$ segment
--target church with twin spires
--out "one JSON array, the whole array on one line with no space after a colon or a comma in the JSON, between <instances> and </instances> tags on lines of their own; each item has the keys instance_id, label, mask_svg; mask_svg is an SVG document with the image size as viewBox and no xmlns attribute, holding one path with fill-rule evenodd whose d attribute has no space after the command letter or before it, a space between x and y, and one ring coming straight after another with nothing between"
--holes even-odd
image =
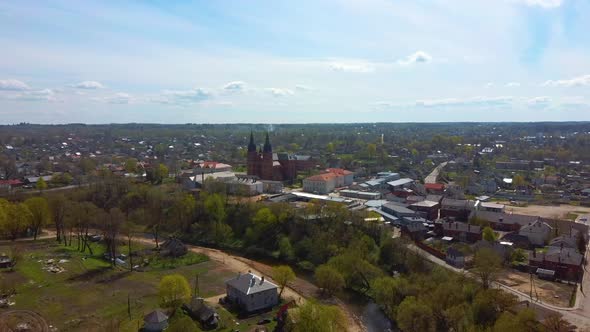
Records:
<instances>
[{"instance_id":1,"label":"church with twin spires","mask_svg":"<svg viewBox=\"0 0 590 332\"><path fill-rule=\"evenodd\" d=\"M313 161L310 156L297 155L286 153L273 153L268 132L266 135L264 145L259 149L255 143L253 133L251 133L248 146L247 163L247 174L251 176L256 176L262 180L283 181L291 182L296 179L298 172L310 169L315 166Z\"/></svg>"}]
</instances>

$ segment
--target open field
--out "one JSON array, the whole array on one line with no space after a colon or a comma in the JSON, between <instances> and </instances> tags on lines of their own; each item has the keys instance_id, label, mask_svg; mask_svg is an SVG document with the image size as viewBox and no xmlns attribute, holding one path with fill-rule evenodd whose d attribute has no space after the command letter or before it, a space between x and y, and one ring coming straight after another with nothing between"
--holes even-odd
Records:
<instances>
[{"instance_id":1,"label":"open field","mask_svg":"<svg viewBox=\"0 0 590 332\"><path fill-rule=\"evenodd\" d=\"M170 268L175 264L159 262L158 267L145 272L133 272L120 268L111 269L107 261L101 258L102 251L99 245L94 244L95 255L82 254L73 248L68 248L49 240L41 241L19 244L22 257L13 272L7 270L0 272L3 287L15 288L17 294L10 299L15 304L6 309L0 309L0 315L8 311L25 310L39 314L50 327L55 327L61 331L103 331L119 325L122 331L137 330L138 323L141 323L143 315L158 307L157 287L162 276L175 273L182 274L192 283L199 273L200 295L204 297L216 296L225 292L224 281L232 277L234 273L215 261L208 260L200 263ZM226 330L237 327L230 315L225 315ZM54 273L47 270L50 265L63 267L63 272ZM204 260L194 256L178 265ZM5 245L0 247L0 252L8 252L10 248ZM128 317L128 299L131 307L131 321ZM246 329L252 321L241 325ZM54 263L47 264L52 258Z\"/></svg>"},{"instance_id":2,"label":"open field","mask_svg":"<svg viewBox=\"0 0 590 332\"><path fill-rule=\"evenodd\" d=\"M533 298L537 298L543 302L561 307L570 307L570 299L574 289L574 285L548 281L540 279L536 276L533 275L533 283L534 287L532 291L533 295ZM510 269L512 270L504 270L499 277L498 281L505 285L524 293L529 294L531 290L530 274L517 271Z\"/></svg>"},{"instance_id":3,"label":"open field","mask_svg":"<svg viewBox=\"0 0 590 332\"><path fill-rule=\"evenodd\" d=\"M505 212L507 213L511 213L527 215L539 216L547 218L553 218L568 219L568 214L574 214L579 215L586 214L590 214L590 207L576 206L572 205L564 204L558 206L548 205L530 205L523 207L513 206L508 202L497 202L506 205Z\"/></svg>"}]
</instances>

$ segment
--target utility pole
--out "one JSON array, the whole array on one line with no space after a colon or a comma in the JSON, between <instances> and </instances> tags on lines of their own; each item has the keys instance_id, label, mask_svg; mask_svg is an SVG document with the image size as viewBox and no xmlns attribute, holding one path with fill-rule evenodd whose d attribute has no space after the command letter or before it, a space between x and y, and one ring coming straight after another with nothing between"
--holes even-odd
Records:
<instances>
[{"instance_id":1,"label":"utility pole","mask_svg":"<svg viewBox=\"0 0 590 332\"><path fill-rule=\"evenodd\" d=\"M130 300L130 296L128 292L128 302L127 300L128 308L128 316L131 321L131 311Z\"/></svg>"},{"instance_id":2,"label":"utility pole","mask_svg":"<svg viewBox=\"0 0 590 332\"><path fill-rule=\"evenodd\" d=\"M198 272L195 276L195 282L194 297L198 297L200 295L199 288L199 276Z\"/></svg>"}]
</instances>

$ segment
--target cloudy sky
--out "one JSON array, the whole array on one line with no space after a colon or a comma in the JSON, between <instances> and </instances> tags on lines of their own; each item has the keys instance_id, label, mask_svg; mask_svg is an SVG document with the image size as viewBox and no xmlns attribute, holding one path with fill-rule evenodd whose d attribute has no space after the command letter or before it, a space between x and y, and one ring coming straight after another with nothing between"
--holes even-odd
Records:
<instances>
[{"instance_id":1,"label":"cloudy sky","mask_svg":"<svg viewBox=\"0 0 590 332\"><path fill-rule=\"evenodd\" d=\"M257 122L265 123L306 122L377 122L590 120L590 0L421 0L175 1L0 1L0 122L68 123L75 122L97 123L126 122L196 123Z\"/></svg>"}]
</instances>

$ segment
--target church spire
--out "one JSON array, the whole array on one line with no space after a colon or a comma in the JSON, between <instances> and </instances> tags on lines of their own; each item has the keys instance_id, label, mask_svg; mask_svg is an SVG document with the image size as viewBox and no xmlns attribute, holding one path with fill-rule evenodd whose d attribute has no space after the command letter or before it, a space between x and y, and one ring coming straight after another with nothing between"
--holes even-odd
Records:
<instances>
[{"instance_id":1,"label":"church spire","mask_svg":"<svg viewBox=\"0 0 590 332\"><path fill-rule=\"evenodd\" d=\"M263 150L264 153L272 153L272 147L270 143L269 136L268 132L267 131L264 145Z\"/></svg>"},{"instance_id":2,"label":"church spire","mask_svg":"<svg viewBox=\"0 0 590 332\"><path fill-rule=\"evenodd\" d=\"M248 145L248 152L256 152L256 146L254 142L253 132L251 131L249 144Z\"/></svg>"}]
</instances>

